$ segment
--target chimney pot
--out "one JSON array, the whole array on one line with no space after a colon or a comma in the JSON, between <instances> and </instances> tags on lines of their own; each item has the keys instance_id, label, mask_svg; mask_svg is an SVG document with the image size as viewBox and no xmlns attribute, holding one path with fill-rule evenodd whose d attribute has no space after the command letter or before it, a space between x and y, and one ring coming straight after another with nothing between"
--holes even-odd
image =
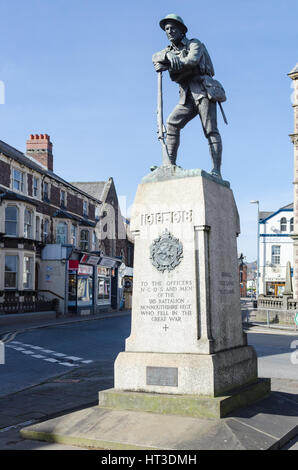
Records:
<instances>
[{"instance_id":1,"label":"chimney pot","mask_svg":"<svg viewBox=\"0 0 298 470\"><path fill-rule=\"evenodd\" d=\"M26 147L26 151L27 155L31 156L38 162L47 167L49 170L53 171L53 163L52 144L50 141L50 136L47 134L39 134L41 135L35 134L36 135L30 134L29 140L27 140Z\"/></svg>"}]
</instances>

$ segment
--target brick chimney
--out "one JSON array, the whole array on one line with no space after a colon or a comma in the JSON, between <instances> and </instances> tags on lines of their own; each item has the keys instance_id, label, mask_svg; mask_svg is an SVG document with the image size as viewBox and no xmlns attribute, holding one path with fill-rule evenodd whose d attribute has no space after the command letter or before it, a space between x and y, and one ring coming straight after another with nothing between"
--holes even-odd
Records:
<instances>
[{"instance_id":1,"label":"brick chimney","mask_svg":"<svg viewBox=\"0 0 298 470\"><path fill-rule=\"evenodd\" d=\"M29 139L26 143L26 154L32 157L53 172L53 163L52 144L50 140L50 136L46 134L34 134L36 135L31 134Z\"/></svg>"}]
</instances>

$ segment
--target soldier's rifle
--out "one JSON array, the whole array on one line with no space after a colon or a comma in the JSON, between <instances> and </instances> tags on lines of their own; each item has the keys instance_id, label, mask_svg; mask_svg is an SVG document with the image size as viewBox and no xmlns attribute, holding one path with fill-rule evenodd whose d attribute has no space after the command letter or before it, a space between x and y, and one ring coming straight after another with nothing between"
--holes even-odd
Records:
<instances>
[{"instance_id":1,"label":"soldier's rifle","mask_svg":"<svg viewBox=\"0 0 298 470\"><path fill-rule=\"evenodd\" d=\"M158 89L157 112L158 134L158 138L160 141L162 149L162 165L165 166L170 165L171 163L165 139L166 135L166 129L163 122L163 103L162 80L162 71L159 71L157 75L158 75Z\"/></svg>"}]
</instances>

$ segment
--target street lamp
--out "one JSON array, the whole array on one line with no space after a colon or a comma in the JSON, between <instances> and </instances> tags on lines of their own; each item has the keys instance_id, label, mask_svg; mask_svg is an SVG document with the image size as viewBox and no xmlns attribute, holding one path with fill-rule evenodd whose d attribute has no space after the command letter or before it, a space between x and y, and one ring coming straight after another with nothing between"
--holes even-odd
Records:
<instances>
[{"instance_id":1,"label":"street lamp","mask_svg":"<svg viewBox=\"0 0 298 470\"><path fill-rule=\"evenodd\" d=\"M259 202L258 200L254 200L249 202L252 204L257 204L257 275L256 292L256 296L258 299L259 293L259 243L260 233L259 214Z\"/></svg>"}]
</instances>

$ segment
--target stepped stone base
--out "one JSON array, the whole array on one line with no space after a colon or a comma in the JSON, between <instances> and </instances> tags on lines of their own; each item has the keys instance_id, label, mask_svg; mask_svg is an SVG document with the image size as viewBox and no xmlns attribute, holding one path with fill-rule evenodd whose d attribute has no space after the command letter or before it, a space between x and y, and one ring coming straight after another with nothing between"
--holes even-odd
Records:
<instances>
[{"instance_id":1,"label":"stepped stone base","mask_svg":"<svg viewBox=\"0 0 298 470\"><path fill-rule=\"evenodd\" d=\"M217 397L213 397L194 395L177 395L124 391L111 389L99 392L99 407L116 410L123 410L185 416L196 418L223 418L233 410L250 404L256 401L264 398L270 394L271 384L270 379L258 379L256 382L236 389L232 392L224 396Z\"/></svg>"}]
</instances>

